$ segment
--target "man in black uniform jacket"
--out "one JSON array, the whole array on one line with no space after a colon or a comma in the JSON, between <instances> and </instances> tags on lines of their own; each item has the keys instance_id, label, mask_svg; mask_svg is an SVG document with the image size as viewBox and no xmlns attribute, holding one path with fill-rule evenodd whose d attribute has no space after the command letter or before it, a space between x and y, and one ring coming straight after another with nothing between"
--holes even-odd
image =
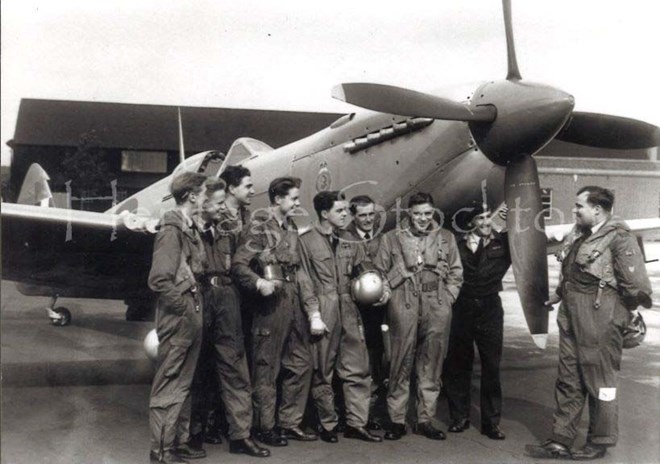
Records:
<instances>
[{"instance_id":1,"label":"man in black uniform jacket","mask_svg":"<svg viewBox=\"0 0 660 464\"><path fill-rule=\"evenodd\" d=\"M463 269L464 282L457 300L453 306L452 321L449 345L444 371L445 389L448 399L451 421L449 432L460 433L470 426L470 391L475 342L479 353L482 368L480 392L481 400L481 433L492 439L502 440L506 437L499 427L502 399L500 379L500 365L503 341L503 308L498 292L502 290L502 279L510 265L511 261L506 235L497 232L492 228L491 214L486 205L479 205L469 213L468 232L458 243Z\"/></svg>"}]
</instances>

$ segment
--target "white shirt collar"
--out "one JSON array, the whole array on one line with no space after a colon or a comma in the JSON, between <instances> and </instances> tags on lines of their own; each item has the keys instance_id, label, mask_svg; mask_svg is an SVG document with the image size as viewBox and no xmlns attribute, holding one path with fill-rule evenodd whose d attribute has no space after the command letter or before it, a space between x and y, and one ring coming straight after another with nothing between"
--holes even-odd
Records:
<instances>
[{"instance_id":1,"label":"white shirt collar","mask_svg":"<svg viewBox=\"0 0 660 464\"><path fill-rule=\"evenodd\" d=\"M373 239L373 231L371 232L366 232L362 230L356 226L355 228L360 238L364 240L366 238L366 234L369 233L371 239L372 237Z\"/></svg>"}]
</instances>

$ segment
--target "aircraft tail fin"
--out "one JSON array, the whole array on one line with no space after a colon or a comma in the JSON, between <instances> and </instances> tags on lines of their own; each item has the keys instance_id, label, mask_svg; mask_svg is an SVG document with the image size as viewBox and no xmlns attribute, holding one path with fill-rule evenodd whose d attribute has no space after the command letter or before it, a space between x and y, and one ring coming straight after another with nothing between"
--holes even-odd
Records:
<instances>
[{"instance_id":1,"label":"aircraft tail fin","mask_svg":"<svg viewBox=\"0 0 660 464\"><path fill-rule=\"evenodd\" d=\"M33 163L28 170L21 187L17 203L21 204L38 205L46 207L50 206L50 201L52 198L52 193L48 182L50 179L45 170L38 163Z\"/></svg>"}]
</instances>

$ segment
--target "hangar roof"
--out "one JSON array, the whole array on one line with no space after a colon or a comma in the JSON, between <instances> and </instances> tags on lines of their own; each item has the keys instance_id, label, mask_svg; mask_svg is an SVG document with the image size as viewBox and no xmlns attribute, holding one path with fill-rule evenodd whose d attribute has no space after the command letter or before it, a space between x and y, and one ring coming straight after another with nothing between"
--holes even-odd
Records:
<instances>
[{"instance_id":1,"label":"hangar roof","mask_svg":"<svg viewBox=\"0 0 660 464\"><path fill-rule=\"evenodd\" d=\"M21 99L13 145L77 146L81 134L95 130L101 147L143 150L178 150L178 129L177 106L75 101L34 99ZM212 149L227 150L235 139L246 136L257 138L274 147L282 146L320 130L338 118L341 114L264 110L194 107L180 107L186 152Z\"/></svg>"}]
</instances>

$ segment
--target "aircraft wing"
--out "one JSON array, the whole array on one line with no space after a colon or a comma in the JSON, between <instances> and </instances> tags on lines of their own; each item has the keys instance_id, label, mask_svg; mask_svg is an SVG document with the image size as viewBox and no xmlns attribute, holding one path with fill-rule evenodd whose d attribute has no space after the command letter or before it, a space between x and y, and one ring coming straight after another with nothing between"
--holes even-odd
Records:
<instances>
[{"instance_id":1,"label":"aircraft wing","mask_svg":"<svg viewBox=\"0 0 660 464\"><path fill-rule=\"evenodd\" d=\"M654 237L660 237L660 218L644 218L640 219L634 219L625 221L636 236L641 238ZM548 254L553 254L558 251L565 238L573 227L574 224L563 224L559 225L545 226L546 237L547 235Z\"/></svg>"},{"instance_id":2,"label":"aircraft wing","mask_svg":"<svg viewBox=\"0 0 660 464\"><path fill-rule=\"evenodd\" d=\"M153 247L153 233L158 220L150 217L142 217L127 213L112 214L43 207L21 204L2 203L2 278L36 286L42 286L55 289L61 296L123 299L129 294L145 288Z\"/></svg>"}]
</instances>

